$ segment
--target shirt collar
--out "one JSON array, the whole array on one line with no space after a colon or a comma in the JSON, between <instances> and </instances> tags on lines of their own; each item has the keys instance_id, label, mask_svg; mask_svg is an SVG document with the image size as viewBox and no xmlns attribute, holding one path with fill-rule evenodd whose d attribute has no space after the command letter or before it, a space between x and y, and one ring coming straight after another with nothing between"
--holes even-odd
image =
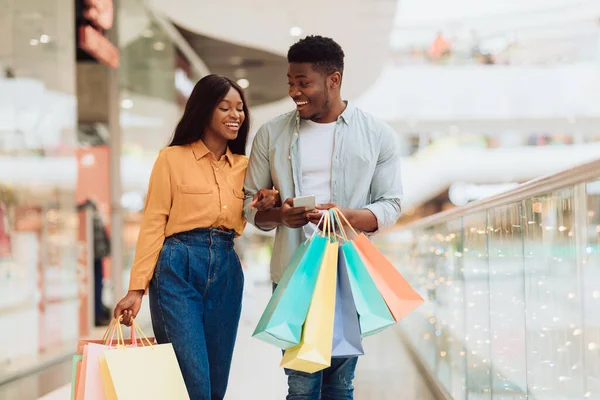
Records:
<instances>
[{"instance_id":1,"label":"shirt collar","mask_svg":"<svg viewBox=\"0 0 600 400\"><path fill-rule=\"evenodd\" d=\"M346 107L344 111L342 112L338 118L338 120L341 120L347 124L350 124L353 117L355 108L351 106L349 102L345 100L344 103L346 103ZM295 111L295 115L296 125L299 130L300 118L299 113L296 109Z\"/></svg>"},{"instance_id":2,"label":"shirt collar","mask_svg":"<svg viewBox=\"0 0 600 400\"><path fill-rule=\"evenodd\" d=\"M212 153L206 146L202 140L199 140L191 144L192 150L196 159L199 160ZM233 154L228 146L225 154L225 158L232 167L234 162Z\"/></svg>"},{"instance_id":3,"label":"shirt collar","mask_svg":"<svg viewBox=\"0 0 600 400\"><path fill-rule=\"evenodd\" d=\"M351 121L354 115L354 107L350 105L351 104L347 101L343 101L347 104L345 109L340 116L340 117L346 124L350 124Z\"/></svg>"}]
</instances>

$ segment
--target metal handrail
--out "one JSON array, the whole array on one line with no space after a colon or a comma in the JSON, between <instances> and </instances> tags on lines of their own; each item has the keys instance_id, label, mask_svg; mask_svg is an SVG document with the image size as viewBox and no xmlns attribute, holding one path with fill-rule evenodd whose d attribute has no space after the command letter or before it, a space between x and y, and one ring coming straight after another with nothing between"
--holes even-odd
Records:
<instances>
[{"instance_id":1,"label":"metal handrail","mask_svg":"<svg viewBox=\"0 0 600 400\"><path fill-rule=\"evenodd\" d=\"M472 202L464 206L458 207L426 217L399 227L398 230L410 230L421 229L430 226L441 224L462 217L493 208L509 205L520 201L591 180L600 178L600 158L598 160L580 165L555 174L537 178L521 185L509 191L487 198Z\"/></svg>"}]
</instances>

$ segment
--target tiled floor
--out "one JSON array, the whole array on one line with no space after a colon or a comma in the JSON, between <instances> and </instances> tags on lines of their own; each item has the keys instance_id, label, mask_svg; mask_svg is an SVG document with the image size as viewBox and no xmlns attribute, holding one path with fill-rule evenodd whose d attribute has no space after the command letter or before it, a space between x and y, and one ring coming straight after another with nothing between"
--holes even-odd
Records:
<instances>
[{"instance_id":1,"label":"tiled floor","mask_svg":"<svg viewBox=\"0 0 600 400\"><path fill-rule=\"evenodd\" d=\"M245 291L244 308L232 370L227 400L259 399L264 400L280 400L285 398L286 390L286 381L283 372L279 367L281 352L275 348L255 339L251 338L251 334L270 295L269 284L256 285L248 284ZM384 400L388 399L415 400L434 400L413 366L395 331L391 329L365 340L366 355L361 358L357 372L355 398L359 400ZM70 393L70 367L69 363L56 366L53 371L47 371L27 381L13 383L10 391L0 389L0 399L35 400L52 386L59 388L38 399L49 400L68 400Z\"/></svg>"}]
</instances>

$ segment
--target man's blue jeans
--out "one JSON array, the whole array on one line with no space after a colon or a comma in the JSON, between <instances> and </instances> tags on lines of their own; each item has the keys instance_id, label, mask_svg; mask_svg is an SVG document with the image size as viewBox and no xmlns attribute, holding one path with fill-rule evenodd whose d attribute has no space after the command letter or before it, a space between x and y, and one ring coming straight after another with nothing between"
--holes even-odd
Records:
<instances>
[{"instance_id":1,"label":"man's blue jeans","mask_svg":"<svg viewBox=\"0 0 600 400\"><path fill-rule=\"evenodd\" d=\"M287 400L352 400L354 389L352 383L358 358L357 356L352 358L336 358L332 359L331 367L313 374L309 374L302 372L286 369L286 374L288 377L288 391Z\"/></svg>"},{"instance_id":2,"label":"man's blue jeans","mask_svg":"<svg viewBox=\"0 0 600 400\"><path fill-rule=\"evenodd\" d=\"M358 357L350 358L335 358L331 360L331 366L322 371L310 374L285 368L285 372L288 377L288 391L287 400L353 400L354 387L352 383L354 378ZM277 286L273 283L273 292Z\"/></svg>"},{"instance_id":3,"label":"man's blue jeans","mask_svg":"<svg viewBox=\"0 0 600 400\"><path fill-rule=\"evenodd\" d=\"M233 239L236 234L216 229L198 229L173 235L166 239L160 254L149 289L151 314L154 333L158 343L172 343L191 399L196 400L222 400L225 395L240 316L244 276L239 259L233 248Z\"/></svg>"}]
</instances>

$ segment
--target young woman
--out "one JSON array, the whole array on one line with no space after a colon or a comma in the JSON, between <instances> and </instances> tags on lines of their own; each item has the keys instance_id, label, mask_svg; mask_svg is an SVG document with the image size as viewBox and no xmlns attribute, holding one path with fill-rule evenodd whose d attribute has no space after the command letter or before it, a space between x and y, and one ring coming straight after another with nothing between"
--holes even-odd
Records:
<instances>
[{"instance_id":1,"label":"young woman","mask_svg":"<svg viewBox=\"0 0 600 400\"><path fill-rule=\"evenodd\" d=\"M183 116L176 129L171 144L159 153L151 174L144 215L140 230L128 294L116 305L114 318L123 317L123 323L129 326L139 311L144 293L148 289L154 334L159 343L173 343L191 400L224 399L241 309L243 277L240 261L233 247L235 237L241 235L246 223L242 214L244 196L243 187L248 161L244 156L249 127L249 115L243 91L236 83L225 77L211 74L198 82L187 103ZM255 197L255 206L260 209L269 209L279 201L276 191L264 191Z\"/></svg>"}]
</instances>

